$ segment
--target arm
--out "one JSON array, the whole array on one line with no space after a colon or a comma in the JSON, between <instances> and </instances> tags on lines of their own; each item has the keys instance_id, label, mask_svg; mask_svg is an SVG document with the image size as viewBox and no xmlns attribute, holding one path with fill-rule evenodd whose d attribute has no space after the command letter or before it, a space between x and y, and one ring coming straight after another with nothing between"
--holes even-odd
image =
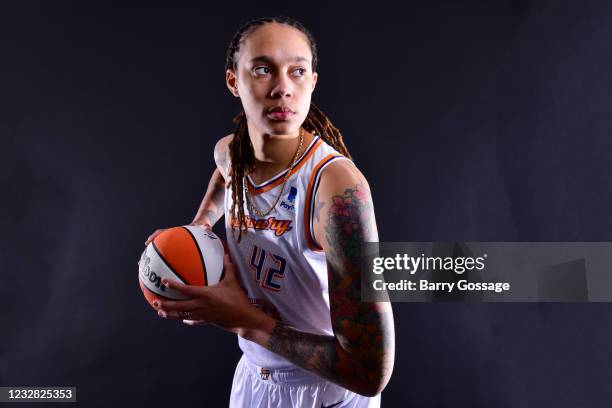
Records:
<instances>
[{"instance_id":1,"label":"arm","mask_svg":"<svg viewBox=\"0 0 612 408\"><path fill-rule=\"evenodd\" d=\"M370 396L380 393L389 381L394 364L394 331L392 311L389 303L366 303L360 301L361 282L360 253L360 243L378 241L371 196L366 180L352 164L339 160L324 170L316 197L314 228L315 237L325 252L327 260L331 318L334 336L306 333L271 318L266 318L259 328L245 330L242 336L269 349L301 367L357 393Z\"/></svg>"},{"instance_id":2,"label":"arm","mask_svg":"<svg viewBox=\"0 0 612 408\"><path fill-rule=\"evenodd\" d=\"M227 176L227 172L229 168L229 143L234 135L228 135L218 141L214 149L214 156L216 164L216 169L214 170L208 185L207 190L196 214L190 225L199 225L210 230L215 224L224 214L224 193ZM146 246L158 235L166 229L157 229L145 241Z\"/></svg>"},{"instance_id":3,"label":"arm","mask_svg":"<svg viewBox=\"0 0 612 408\"><path fill-rule=\"evenodd\" d=\"M218 168L214 170L214 171L209 182L207 190L191 225L200 225L206 228L210 228L224 215L224 199L225 181Z\"/></svg>"},{"instance_id":4,"label":"arm","mask_svg":"<svg viewBox=\"0 0 612 408\"><path fill-rule=\"evenodd\" d=\"M194 225L201 225L210 229L224 214L224 198L226 183L229 160L229 144L232 134L223 138L217 142L214 151L214 156L216 167L209 182L207 190L196 214L191 224Z\"/></svg>"}]
</instances>

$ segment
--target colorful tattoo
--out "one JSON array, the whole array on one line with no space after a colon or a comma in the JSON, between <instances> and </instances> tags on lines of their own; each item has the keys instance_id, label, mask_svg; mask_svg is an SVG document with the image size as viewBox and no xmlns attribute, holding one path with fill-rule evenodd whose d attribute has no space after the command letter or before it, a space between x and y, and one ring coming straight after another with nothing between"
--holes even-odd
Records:
<instances>
[{"instance_id":1,"label":"colorful tattoo","mask_svg":"<svg viewBox=\"0 0 612 408\"><path fill-rule=\"evenodd\" d=\"M334 382L338 382L338 376L334 368L338 360L334 337L304 332L278 321L271 334L268 346L270 350L290 360L295 364L315 373Z\"/></svg>"},{"instance_id":2,"label":"colorful tattoo","mask_svg":"<svg viewBox=\"0 0 612 408\"><path fill-rule=\"evenodd\" d=\"M358 184L352 189L346 189L343 195L334 197L329 213L330 218L325 229L329 250L326 254L328 263L330 281L329 285L332 326L343 348L354 353L356 358L352 359L354 373L364 381L378 381L381 375L391 375L385 372L385 356L392 351L393 333L392 315L383 311L375 303L361 302L361 261L360 256L362 243L378 241L371 195L362 184Z\"/></svg>"},{"instance_id":3,"label":"colorful tattoo","mask_svg":"<svg viewBox=\"0 0 612 408\"><path fill-rule=\"evenodd\" d=\"M332 197L325 226L331 317L335 336L329 336L306 333L278 322L271 334L268 346L271 350L293 362L325 378L351 389L371 389L372 385L384 383L390 376L393 363L394 345L393 321L390 309L373 303L361 302L361 288L360 251L363 242L374 242L378 240L371 197L369 191L360 183L353 188L346 189L344 194ZM318 208L323 206L317 203Z\"/></svg>"}]
</instances>

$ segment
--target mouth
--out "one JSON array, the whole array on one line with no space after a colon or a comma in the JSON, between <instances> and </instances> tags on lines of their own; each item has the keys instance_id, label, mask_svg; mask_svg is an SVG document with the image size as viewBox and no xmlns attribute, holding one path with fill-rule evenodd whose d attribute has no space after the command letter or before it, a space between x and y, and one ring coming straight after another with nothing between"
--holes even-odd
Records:
<instances>
[{"instance_id":1,"label":"mouth","mask_svg":"<svg viewBox=\"0 0 612 408\"><path fill-rule=\"evenodd\" d=\"M291 108L284 106L277 106L269 109L268 109L267 113L267 117L274 120L286 120L290 118L291 116L295 115L295 110L294 112Z\"/></svg>"}]
</instances>

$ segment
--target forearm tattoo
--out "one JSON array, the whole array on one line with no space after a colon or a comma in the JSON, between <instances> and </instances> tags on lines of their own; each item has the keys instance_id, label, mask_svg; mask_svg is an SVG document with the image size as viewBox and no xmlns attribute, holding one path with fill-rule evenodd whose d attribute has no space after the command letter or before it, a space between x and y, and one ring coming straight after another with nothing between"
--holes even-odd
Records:
<instances>
[{"instance_id":1,"label":"forearm tattoo","mask_svg":"<svg viewBox=\"0 0 612 408\"><path fill-rule=\"evenodd\" d=\"M328 206L325 225L326 253L328 268L331 319L335 337L305 333L279 322L274 329L269 340L269 348L293 362L330 380L345 385L381 384L381 380L390 376L393 363L394 345L393 321L391 311L374 303L361 302L361 282L360 255L362 242L378 242L371 196L368 190L360 183L353 188L346 189L343 195L334 196Z\"/></svg>"},{"instance_id":2,"label":"forearm tattoo","mask_svg":"<svg viewBox=\"0 0 612 408\"><path fill-rule=\"evenodd\" d=\"M336 348L336 342L333 336L322 335L304 332L278 321L271 334L268 347L272 351L286 358L295 364L315 373L334 382L339 382L338 375L334 368L338 362L339 358Z\"/></svg>"}]
</instances>

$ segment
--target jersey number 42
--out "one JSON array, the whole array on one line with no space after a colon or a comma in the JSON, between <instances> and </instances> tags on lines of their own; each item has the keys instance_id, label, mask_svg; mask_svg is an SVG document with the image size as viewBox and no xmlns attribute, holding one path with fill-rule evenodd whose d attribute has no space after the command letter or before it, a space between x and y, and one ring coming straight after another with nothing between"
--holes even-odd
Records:
<instances>
[{"instance_id":1,"label":"jersey number 42","mask_svg":"<svg viewBox=\"0 0 612 408\"><path fill-rule=\"evenodd\" d=\"M253 246L250 258L249 267L253 274L254 278L263 288L275 291L281 291L281 286L280 279L284 278L284 275L287 262L284 258L266 251L256 246ZM270 259L274 266L265 267L266 262L266 258Z\"/></svg>"}]
</instances>

